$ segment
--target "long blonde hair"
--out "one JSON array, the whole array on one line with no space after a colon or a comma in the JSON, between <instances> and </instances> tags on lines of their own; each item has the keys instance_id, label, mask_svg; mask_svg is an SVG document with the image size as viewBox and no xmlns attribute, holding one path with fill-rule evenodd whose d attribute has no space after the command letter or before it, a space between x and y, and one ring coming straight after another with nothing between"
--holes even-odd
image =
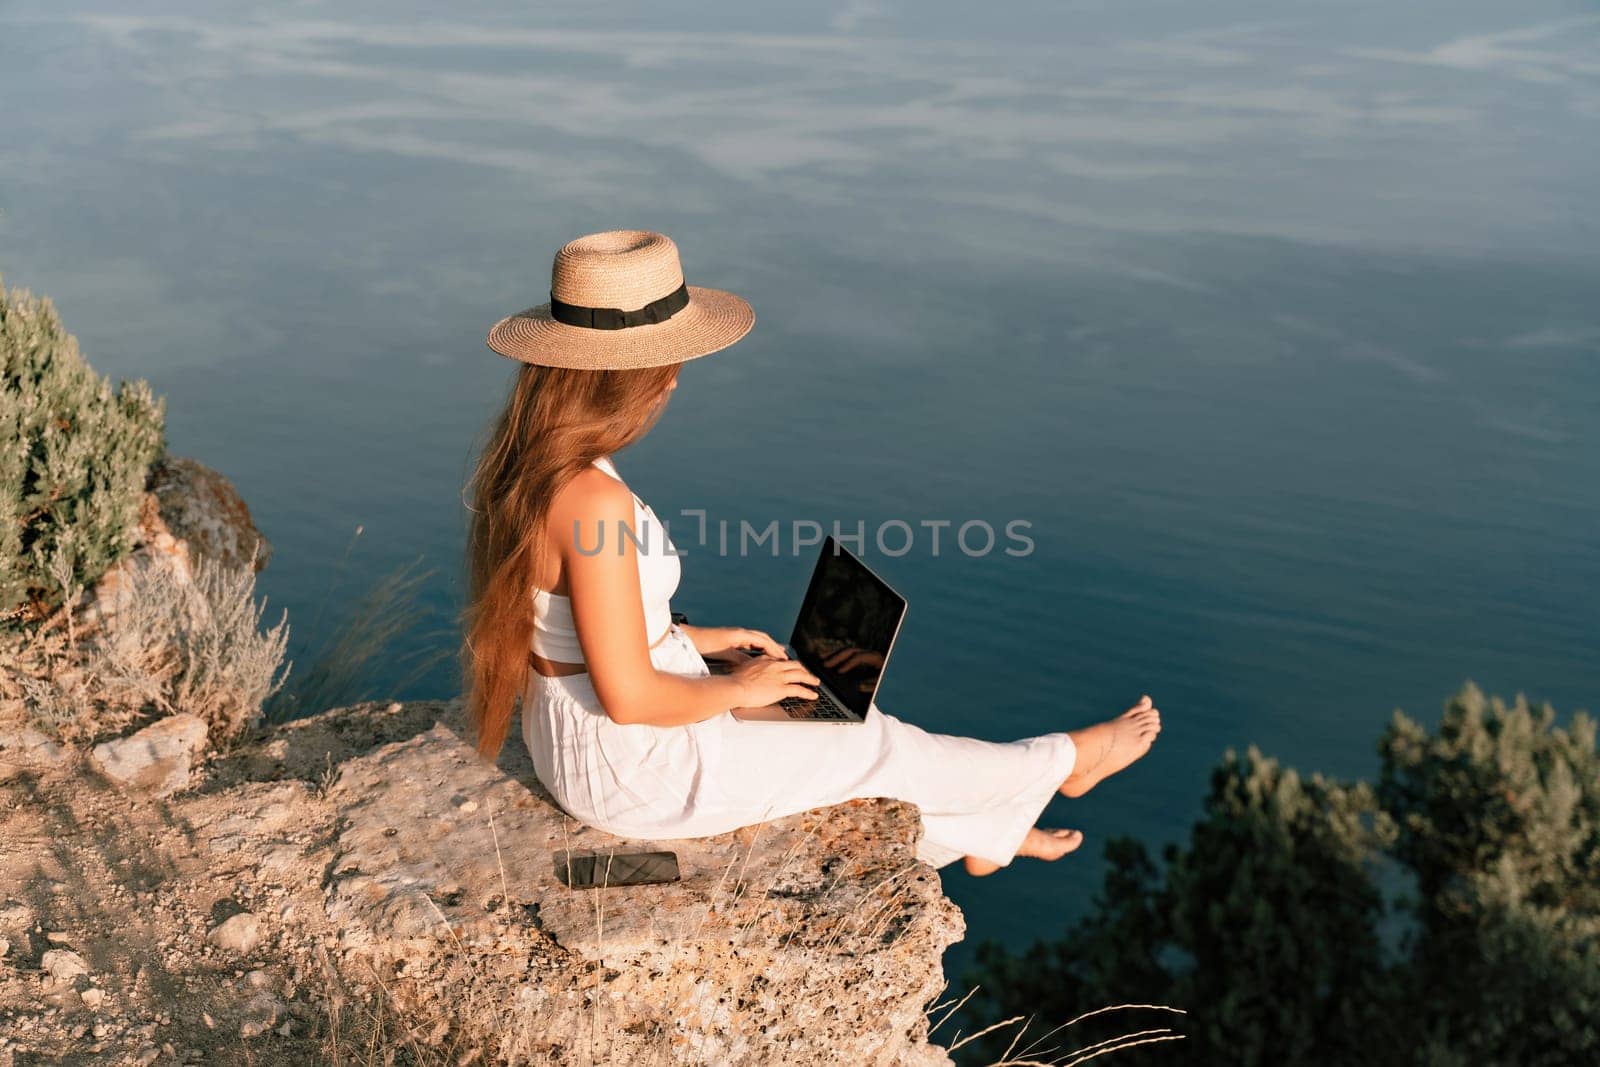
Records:
<instances>
[{"instance_id":1,"label":"long blonde hair","mask_svg":"<svg viewBox=\"0 0 1600 1067\"><path fill-rule=\"evenodd\" d=\"M479 753L492 760L500 751L509 732L515 702L527 683L533 622L532 596L551 501L562 487L596 459L621 449L642 437L657 419L680 365L624 370L579 370L523 364L469 481L471 519L467 547L468 601L462 617L464 690Z\"/></svg>"}]
</instances>

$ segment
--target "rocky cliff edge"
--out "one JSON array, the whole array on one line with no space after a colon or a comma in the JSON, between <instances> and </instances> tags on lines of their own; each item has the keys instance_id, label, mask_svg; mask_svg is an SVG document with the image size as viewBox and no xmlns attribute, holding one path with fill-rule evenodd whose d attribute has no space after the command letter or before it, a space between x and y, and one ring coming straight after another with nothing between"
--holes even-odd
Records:
<instances>
[{"instance_id":1,"label":"rocky cliff edge","mask_svg":"<svg viewBox=\"0 0 1600 1067\"><path fill-rule=\"evenodd\" d=\"M24 1062L235 1063L365 1062L371 1048L404 1049L411 1062L948 1064L944 1051L928 1041L928 1009L942 991L941 954L964 933L961 914L942 892L938 873L913 857L921 822L913 805L865 799L695 841L622 841L565 817L538 784L524 748L514 740L492 765L467 744L460 701L358 704L264 730L223 753L207 747L204 728L175 715L90 749L61 745L23 725L0 725L0 1067ZM564 849L669 848L678 854L683 880L666 885L574 891L558 880L554 853ZM195 510L187 499L186 522L211 544L244 544Z\"/></svg>"}]
</instances>

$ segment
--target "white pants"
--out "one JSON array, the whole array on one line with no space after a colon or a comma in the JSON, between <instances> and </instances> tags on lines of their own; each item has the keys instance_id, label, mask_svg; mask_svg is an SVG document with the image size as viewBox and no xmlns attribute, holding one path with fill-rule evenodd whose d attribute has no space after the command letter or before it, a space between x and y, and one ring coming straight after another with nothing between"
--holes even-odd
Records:
<instances>
[{"instance_id":1,"label":"white pants","mask_svg":"<svg viewBox=\"0 0 1600 1067\"><path fill-rule=\"evenodd\" d=\"M840 725L816 722L745 723L726 713L691 725L671 727L615 723L604 714L587 674L549 679L532 671L523 704L523 734L540 780L568 813L582 822L626 837L699 838L856 798L889 797L913 803L920 808L925 829L916 855L936 867L969 855L1004 865L1012 860L1030 828L1075 764L1076 746L1065 731L1006 743L930 732L870 706L864 724ZM677 628L650 653L658 669L701 676L708 670L686 635Z\"/></svg>"}]
</instances>

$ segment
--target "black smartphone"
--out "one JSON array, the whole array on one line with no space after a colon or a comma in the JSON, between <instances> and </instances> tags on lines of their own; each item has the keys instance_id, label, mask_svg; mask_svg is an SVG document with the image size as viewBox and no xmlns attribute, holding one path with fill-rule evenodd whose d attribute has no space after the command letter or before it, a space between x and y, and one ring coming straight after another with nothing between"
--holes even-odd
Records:
<instances>
[{"instance_id":1,"label":"black smartphone","mask_svg":"<svg viewBox=\"0 0 1600 1067\"><path fill-rule=\"evenodd\" d=\"M669 851L621 853L610 850L555 851L553 861L556 878L570 888L597 888L668 883L681 880L676 854Z\"/></svg>"}]
</instances>

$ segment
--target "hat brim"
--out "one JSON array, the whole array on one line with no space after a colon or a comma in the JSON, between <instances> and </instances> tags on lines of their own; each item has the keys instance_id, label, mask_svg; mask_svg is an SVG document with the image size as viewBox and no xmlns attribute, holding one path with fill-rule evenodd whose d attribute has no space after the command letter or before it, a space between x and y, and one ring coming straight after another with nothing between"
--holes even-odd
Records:
<instances>
[{"instance_id":1,"label":"hat brim","mask_svg":"<svg viewBox=\"0 0 1600 1067\"><path fill-rule=\"evenodd\" d=\"M746 300L728 291L686 285L690 302L664 322L610 330L573 326L551 318L549 302L510 315L493 324L487 336L488 347L500 354L526 363L574 369L631 369L680 363L723 349L741 339L754 325L754 312Z\"/></svg>"}]
</instances>

